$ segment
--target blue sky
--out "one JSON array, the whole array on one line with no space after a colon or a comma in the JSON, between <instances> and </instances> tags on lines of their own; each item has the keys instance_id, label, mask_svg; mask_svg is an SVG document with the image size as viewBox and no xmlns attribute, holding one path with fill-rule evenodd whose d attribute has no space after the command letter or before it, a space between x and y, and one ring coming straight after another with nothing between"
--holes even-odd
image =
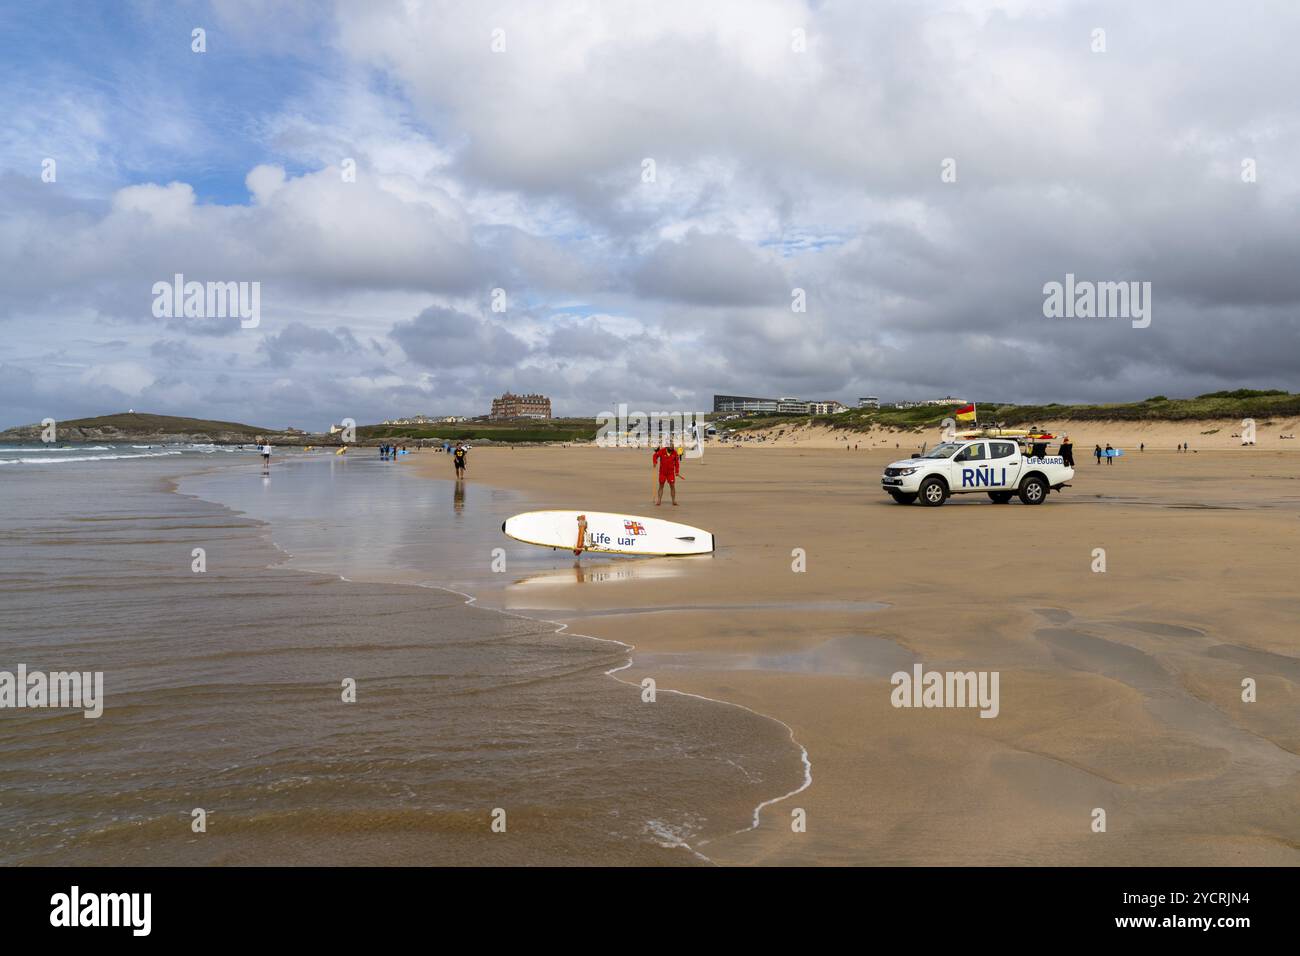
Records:
<instances>
[{"instance_id":1,"label":"blue sky","mask_svg":"<svg viewBox=\"0 0 1300 956\"><path fill-rule=\"evenodd\" d=\"M102 106L103 134L92 137L96 151L82 162L75 152L61 166L62 175L91 195L122 185L180 180L191 184L202 203L246 203L249 195L243 181L251 166L273 159L300 173L277 152L262 123L264 117L305 101L315 85L338 69L339 60L317 34L312 58L249 46L246 38L222 31L207 4L58 2L11 5L0 16L0 58L6 62L5 98L11 115L27 114L47 123L44 144L39 126L9 149L45 145L51 155L77 133L74 115L60 115L62 104ZM210 30L205 54L192 52L192 30ZM53 110L31 109L35 102L49 103ZM16 165L18 158L11 153L6 160Z\"/></svg>"}]
</instances>

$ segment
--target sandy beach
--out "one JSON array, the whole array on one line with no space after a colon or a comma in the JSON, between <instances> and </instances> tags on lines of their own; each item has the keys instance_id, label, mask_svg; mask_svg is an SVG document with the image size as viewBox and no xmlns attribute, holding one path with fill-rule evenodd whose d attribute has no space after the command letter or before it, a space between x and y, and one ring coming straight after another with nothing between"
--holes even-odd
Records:
<instances>
[{"instance_id":1,"label":"sandy beach","mask_svg":"<svg viewBox=\"0 0 1300 956\"><path fill-rule=\"evenodd\" d=\"M1047 420L1031 424L1059 438L1067 435L1073 441L1077 457L1086 456L1095 445L1116 447L1138 452L1140 445L1151 451L1170 450L1186 442L1189 451L1242 449L1241 421L1223 420L1084 422ZM829 428L822 425L795 422L769 428L744 431L737 436L742 443L753 444L761 437L764 443L782 447L837 449L856 445L859 450L894 448L914 450L926 441L932 446L938 435L934 429L899 430L885 427L877 427L865 432ZM1290 436L1300 435L1300 419L1257 420L1255 449L1300 450L1300 440Z\"/></svg>"},{"instance_id":2,"label":"sandy beach","mask_svg":"<svg viewBox=\"0 0 1300 956\"><path fill-rule=\"evenodd\" d=\"M709 444L702 458L685 461L680 507L653 507L649 452L591 447L474 447L466 483L524 491L537 508L578 508L660 516L706 528L718 537L712 557L615 561L590 554L542 573L505 573L483 602L567 622L575 632L634 643L633 665L622 677L740 704L785 723L811 762L811 784L762 810L759 826L701 847L713 861L726 864L940 864L1231 865L1300 863L1300 666L1294 623L1300 607L1294 588L1300 512L1300 458L1273 433L1291 430L1273 423L1255 448L1198 449L1198 428L1187 439L1198 453L1174 454L1174 434L1153 435L1144 454L1121 428L1075 428L1079 467L1073 486L1038 508L993 506L982 495L958 497L939 509L895 506L878 488L881 465L906 453L906 436L853 452L806 443L760 447ZM999 672L1001 707L993 720L972 709L892 707L890 676L919 662L927 669ZM449 457L425 450L402 466L430 477L451 478ZM1111 467L1086 457L1094 441L1130 448ZM1257 701L1241 700L1246 677L1257 683ZM795 808L806 811L806 833L790 825ZM1105 550L1106 572L1093 571L1097 548ZM1105 832L1093 832L1097 809L1105 811ZM678 698L662 692L654 706L671 707ZM806 571L793 570L798 548L806 558Z\"/></svg>"}]
</instances>

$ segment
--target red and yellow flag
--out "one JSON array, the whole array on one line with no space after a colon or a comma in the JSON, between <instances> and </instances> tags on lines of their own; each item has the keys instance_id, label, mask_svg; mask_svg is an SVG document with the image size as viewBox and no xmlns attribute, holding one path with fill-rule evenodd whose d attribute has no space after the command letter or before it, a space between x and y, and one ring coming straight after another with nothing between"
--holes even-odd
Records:
<instances>
[{"instance_id":1,"label":"red and yellow flag","mask_svg":"<svg viewBox=\"0 0 1300 956\"><path fill-rule=\"evenodd\" d=\"M955 415L956 421L967 421L972 422L976 421L976 405L973 403L957 408Z\"/></svg>"}]
</instances>

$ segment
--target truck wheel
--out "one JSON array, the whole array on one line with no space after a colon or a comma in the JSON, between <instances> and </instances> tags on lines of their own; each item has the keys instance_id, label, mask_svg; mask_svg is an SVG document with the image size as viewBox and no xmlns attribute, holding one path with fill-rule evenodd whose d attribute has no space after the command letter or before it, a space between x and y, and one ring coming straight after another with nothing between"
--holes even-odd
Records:
<instances>
[{"instance_id":1,"label":"truck wheel","mask_svg":"<svg viewBox=\"0 0 1300 956\"><path fill-rule=\"evenodd\" d=\"M987 494L994 504L1005 504L1009 502L1013 496L1013 493L1009 491L992 491Z\"/></svg>"},{"instance_id":2,"label":"truck wheel","mask_svg":"<svg viewBox=\"0 0 1300 956\"><path fill-rule=\"evenodd\" d=\"M897 504L907 505L911 504L917 500L917 493L909 493L897 491L890 491L890 495Z\"/></svg>"},{"instance_id":3,"label":"truck wheel","mask_svg":"<svg viewBox=\"0 0 1300 956\"><path fill-rule=\"evenodd\" d=\"M1019 495L1021 502L1027 505L1036 505L1044 502L1048 494L1048 488L1044 480L1035 476L1029 476L1020 486Z\"/></svg>"},{"instance_id":4,"label":"truck wheel","mask_svg":"<svg viewBox=\"0 0 1300 956\"><path fill-rule=\"evenodd\" d=\"M919 488L919 499L923 505L934 507L942 505L948 496L948 489L942 480L936 477L931 477L924 480Z\"/></svg>"}]
</instances>

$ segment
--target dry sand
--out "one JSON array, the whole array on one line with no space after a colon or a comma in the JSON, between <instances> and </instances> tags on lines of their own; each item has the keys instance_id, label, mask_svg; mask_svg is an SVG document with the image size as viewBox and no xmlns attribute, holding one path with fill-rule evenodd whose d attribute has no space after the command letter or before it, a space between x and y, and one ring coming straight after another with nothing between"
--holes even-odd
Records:
<instances>
[{"instance_id":1,"label":"dry sand","mask_svg":"<svg viewBox=\"0 0 1300 956\"><path fill-rule=\"evenodd\" d=\"M1033 424L1056 436L1069 436L1075 445L1076 455L1107 444L1136 453L1141 443L1149 450L1172 450L1186 441L1191 451L1241 449L1241 420L1190 420L1185 422L1152 421L1148 422L1037 422ZM916 450L925 441L932 446L939 434L936 429L909 431L878 427L868 432L852 432L804 422L742 432L743 443L754 444L760 436L765 444L786 447L843 449L847 445L858 445L860 449L898 447L902 450ZM1282 435L1300 435L1300 419L1257 419L1255 448L1300 451L1300 439L1285 439Z\"/></svg>"},{"instance_id":2,"label":"dry sand","mask_svg":"<svg viewBox=\"0 0 1300 956\"><path fill-rule=\"evenodd\" d=\"M900 454L892 448L856 451L709 445L702 459L685 461L680 507L651 505L652 472L646 451L592 448L474 448L468 480L529 491L540 508L578 508L663 516L712 530L720 545L713 557L612 562L596 555L531 580L511 579L494 601L571 622L575 631L636 644L629 677L741 704L786 722L810 756L813 782L806 790L763 810L760 827L702 848L715 861L731 864L1299 864L1300 851L1300 662L1295 584L1300 513L1300 455L1263 446L1196 454L1153 450L1099 466L1081 454L1095 441L1133 445L1117 428L1096 434L1079 427L1075 438L1082 459L1073 486L1038 507L993 505L982 495L962 496L937 509L895 505L879 490L880 467ZM898 709L890 705L890 675L917 660L932 670L999 671L1000 714L985 720L973 709ZM449 477L446 456L425 453L412 464L436 477ZM792 832L792 809L807 811L807 833ZM1246 677L1258 683L1258 702L1240 700ZM1092 832L1094 808L1106 810L1106 833ZM1092 571L1095 548L1106 549L1106 573ZM792 571L794 548L806 552L806 572ZM774 797L789 787L773 780Z\"/></svg>"}]
</instances>

